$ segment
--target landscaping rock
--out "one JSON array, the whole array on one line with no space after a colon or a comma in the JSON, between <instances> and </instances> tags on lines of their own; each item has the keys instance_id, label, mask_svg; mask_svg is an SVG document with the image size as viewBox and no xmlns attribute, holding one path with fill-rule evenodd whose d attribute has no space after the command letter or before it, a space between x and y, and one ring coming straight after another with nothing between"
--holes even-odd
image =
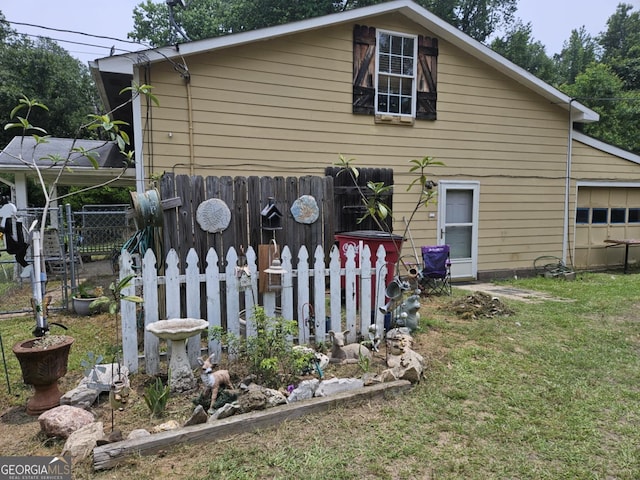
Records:
<instances>
[{"instance_id":1,"label":"landscaping rock","mask_svg":"<svg viewBox=\"0 0 640 480\"><path fill-rule=\"evenodd\" d=\"M297 388L292 391L287 400L288 404L297 401L313 398L315 392L320 382L318 379L312 379L310 380L306 380L300 383Z\"/></svg>"},{"instance_id":2,"label":"landscaping rock","mask_svg":"<svg viewBox=\"0 0 640 480\"><path fill-rule=\"evenodd\" d=\"M98 440L104 436L103 422L93 422L71 433L66 441L62 452L62 456L71 455L73 463L80 461L89 456L94 448L96 447Z\"/></svg>"},{"instance_id":3,"label":"landscaping rock","mask_svg":"<svg viewBox=\"0 0 640 480\"><path fill-rule=\"evenodd\" d=\"M367 386L375 385L384 381L379 376L375 374L370 372L366 372L362 377L364 385Z\"/></svg>"},{"instance_id":4,"label":"landscaping rock","mask_svg":"<svg viewBox=\"0 0 640 480\"><path fill-rule=\"evenodd\" d=\"M231 402L233 403L228 403L224 405L215 411L207 421L209 423L214 421L220 419L226 418L234 415L240 412L240 407L237 402Z\"/></svg>"},{"instance_id":5,"label":"landscaping rock","mask_svg":"<svg viewBox=\"0 0 640 480\"><path fill-rule=\"evenodd\" d=\"M156 426L152 429L152 432L155 433L172 430L180 428L180 427L179 423L175 420L170 420L166 422Z\"/></svg>"},{"instance_id":6,"label":"landscaping rock","mask_svg":"<svg viewBox=\"0 0 640 480\"><path fill-rule=\"evenodd\" d=\"M93 414L81 408L65 405L61 405L45 412L38 417L41 429L46 436L51 437L56 437L67 438L75 431L95 421Z\"/></svg>"},{"instance_id":7,"label":"landscaping rock","mask_svg":"<svg viewBox=\"0 0 640 480\"><path fill-rule=\"evenodd\" d=\"M287 397L283 393L278 390L266 388L264 388L263 391L266 397L267 401L267 408L273 407L287 403Z\"/></svg>"},{"instance_id":8,"label":"landscaping rock","mask_svg":"<svg viewBox=\"0 0 640 480\"><path fill-rule=\"evenodd\" d=\"M323 397L332 395L341 392L362 388L364 384L363 380L355 378L333 378L331 379L321 381L314 394L317 397Z\"/></svg>"},{"instance_id":9,"label":"landscaping rock","mask_svg":"<svg viewBox=\"0 0 640 480\"><path fill-rule=\"evenodd\" d=\"M257 410L264 410L267 406L267 397L262 388L254 384L252 384L237 400L240 410L244 413Z\"/></svg>"},{"instance_id":10,"label":"landscaping rock","mask_svg":"<svg viewBox=\"0 0 640 480\"><path fill-rule=\"evenodd\" d=\"M67 392L61 397L60 402L61 405L69 405L85 409L86 410L90 408L95 402L101 392L99 390L91 388L85 383L80 383L76 388Z\"/></svg>"},{"instance_id":11,"label":"landscaping rock","mask_svg":"<svg viewBox=\"0 0 640 480\"><path fill-rule=\"evenodd\" d=\"M146 437L151 436L150 432L144 429L136 429L131 431L127 437L128 440Z\"/></svg>"},{"instance_id":12,"label":"landscaping rock","mask_svg":"<svg viewBox=\"0 0 640 480\"><path fill-rule=\"evenodd\" d=\"M206 423L208 419L208 414L204 409L202 405L197 405L194 410L190 418L185 422L184 427L188 426Z\"/></svg>"}]
</instances>

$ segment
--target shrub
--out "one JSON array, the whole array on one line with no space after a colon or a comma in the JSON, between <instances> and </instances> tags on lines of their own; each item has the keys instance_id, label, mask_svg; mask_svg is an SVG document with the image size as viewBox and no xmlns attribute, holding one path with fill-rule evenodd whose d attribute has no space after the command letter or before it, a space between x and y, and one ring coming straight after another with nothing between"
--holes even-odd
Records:
<instances>
[{"instance_id":1,"label":"shrub","mask_svg":"<svg viewBox=\"0 0 640 480\"><path fill-rule=\"evenodd\" d=\"M229 355L237 355L237 360L245 363L250 374L255 375L258 383L271 388L276 388L287 385L302 373L312 360L313 354L301 352L293 349L293 337L297 330L297 323L280 317L269 317L265 312L263 307L258 306L253 309L252 320L257 334L245 339L231 333L225 332L218 328L214 328L211 332L211 337L227 345Z\"/></svg>"}]
</instances>

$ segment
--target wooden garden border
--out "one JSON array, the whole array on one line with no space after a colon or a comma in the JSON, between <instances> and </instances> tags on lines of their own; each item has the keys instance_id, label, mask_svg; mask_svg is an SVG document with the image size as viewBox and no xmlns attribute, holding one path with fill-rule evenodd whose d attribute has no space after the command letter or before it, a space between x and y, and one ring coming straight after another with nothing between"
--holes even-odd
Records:
<instances>
[{"instance_id":1,"label":"wooden garden border","mask_svg":"<svg viewBox=\"0 0 640 480\"><path fill-rule=\"evenodd\" d=\"M150 455L176 444L210 442L236 434L249 432L268 427L309 414L326 411L339 406L392 394L396 395L410 388L412 384L405 379L362 388L325 397L318 397L272 408L266 410L237 415L214 422L191 426L155 434L149 436L96 447L93 452L94 471L105 470L115 467L124 461L131 455Z\"/></svg>"}]
</instances>

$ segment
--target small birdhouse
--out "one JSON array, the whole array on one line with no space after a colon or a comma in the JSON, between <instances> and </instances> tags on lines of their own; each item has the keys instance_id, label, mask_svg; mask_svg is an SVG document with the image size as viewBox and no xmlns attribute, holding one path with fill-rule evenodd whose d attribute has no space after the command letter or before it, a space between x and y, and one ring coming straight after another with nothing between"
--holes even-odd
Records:
<instances>
[{"instance_id":1,"label":"small birdhouse","mask_svg":"<svg viewBox=\"0 0 640 480\"><path fill-rule=\"evenodd\" d=\"M276 206L275 201L273 197L269 197L265 206L261 211L262 221L262 228L265 230L278 230L282 229L281 223L283 215Z\"/></svg>"}]
</instances>

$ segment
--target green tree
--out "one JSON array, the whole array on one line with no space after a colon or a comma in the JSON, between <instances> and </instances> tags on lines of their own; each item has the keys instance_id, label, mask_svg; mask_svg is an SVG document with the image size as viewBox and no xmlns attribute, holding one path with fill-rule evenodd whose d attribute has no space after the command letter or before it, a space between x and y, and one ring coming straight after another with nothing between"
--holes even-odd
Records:
<instances>
[{"instance_id":1,"label":"green tree","mask_svg":"<svg viewBox=\"0 0 640 480\"><path fill-rule=\"evenodd\" d=\"M548 83L554 83L555 77L555 70L553 60L546 55L545 48L543 44L539 41L535 41L532 36L532 28L531 23L523 24L519 20L504 36L494 39L490 45L492 49L506 58Z\"/></svg>"},{"instance_id":2,"label":"green tree","mask_svg":"<svg viewBox=\"0 0 640 480\"><path fill-rule=\"evenodd\" d=\"M554 60L557 74L557 83L562 84L574 82L577 75L585 71L588 66L597 60L596 53L598 46L594 38L588 34L584 26L580 28L572 30L570 38L568 42L564 42L563 47L560 53L554 56Z\"/></svg>"},{"instance_id":3,"label":"green tree","mask_svg":"<svg viewBox=\"0 0 640 480\"><path fill-rule=\"evenodd\" d=\"M601 34L598 40L603 50L602 61L610 65L613 70L623 81L625 90L640 90L640 11L631 12L633 6L622 3L617 6L616 12L607 20L607 30Z\"/></svg>"},{"instance_id":4,"label":"green tree","mask_svg":"<svg viewBox=\"0 0 640 480\"><path fill-rule=\"evenodd\" d=\"M191 0L186 8L173 7L173 17L191 40L209 38L281 24L336 12L340 7L332 0L308 0L291 2L290 0L265 0L257 2L250 0ZM135 40L148 43L156 47L183 41L171 26L169 20L169 6L164 2L154 4L151 0L147 0L134 8L134 31L129 33L129 37Z\"/></svg>"},{"instance_id":5,"label":"green tree","mask_svg":"<svg viewBox=\"0 0 640 480\"><path fill-rule=\"evenodd\" d=\"M78 125L86 123L86 113L97 111L99 103L97 92L87 68L51 39L41 39L34 41L10 29L0 13L0 87L0 111L10 112L22 96L38 99L49 107L49 115L39 111L34 113L33 121L44 128L49 134L59 137L76 137ZM16 133L13 131L0 130L0 147L4 147ZM85 131L83 137L88 138L89 134Z\"/></svg>"},{"instance_id":6,"label":"green tree","mask_svg":"<svg viewBox=\"0 0 640 480\"><path fill-rule=\"evenodd\" d=\"M618 77L610 66L602 63L594 63L583 72L577 76L574 83L570 85L565 85L561 88L573 98L588 106L600 115L600 122L583 125L583 131L587 134L603 141L640 154L640 139L637 134L640 129L640 92L636 91L629 92L624 90L624 82Z\"/></svg>"},{"instance_id":7,"label":"green tree","mask_svg":"<svg viewBox=\"0 0 640 480\"><path fill-rule=\"evenodd\" d=\"M387 0L351 0L344 2L329 0L260 0L190 0L186 8L174 7L173 12L174 18L191 40L195 40L266 27L333 13L347 9L351 9L381 3ZM479 41L484 41L499 29L512 23L518 0L418 0L419 4ZM167 45L181 40L170 26L169 17L169 8L165 2L154 4L151 0L147 0L134 8L134 30L128 36L135 40L149 43L155 47Z\"/></svg>"}]
</instances>

